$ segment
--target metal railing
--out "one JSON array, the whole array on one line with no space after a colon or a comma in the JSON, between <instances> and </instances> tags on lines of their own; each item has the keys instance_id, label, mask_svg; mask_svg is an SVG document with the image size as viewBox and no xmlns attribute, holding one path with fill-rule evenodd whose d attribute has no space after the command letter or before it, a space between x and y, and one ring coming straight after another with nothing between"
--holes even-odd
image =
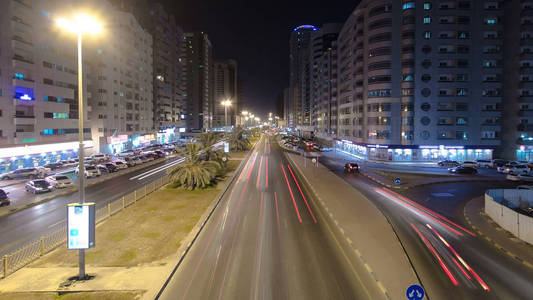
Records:
<instances>
[{"instance_id":1,"label":"metal railing","mask_svg":"<svg viewBox=\"0 0 533 300\"><path fill-rule=\"evenodd\" d=\"M48 234L30 242L18 249L10 253L3 256L2 261L2 273L4 278L49 252L66 242L67 230L67 226L63 225L62 227ZM96 210L95 214L96 224L97 224L107 219L147 196L170 182L169 175L164 176L155 180L148 184L107 204L107 205Z\"/></svg>"}]
</instances>

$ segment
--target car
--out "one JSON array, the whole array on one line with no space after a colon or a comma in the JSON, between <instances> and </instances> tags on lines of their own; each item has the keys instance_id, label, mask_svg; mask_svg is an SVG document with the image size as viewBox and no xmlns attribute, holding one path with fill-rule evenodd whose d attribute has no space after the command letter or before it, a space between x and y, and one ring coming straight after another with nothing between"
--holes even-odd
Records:
<instances>
[{"instance_id":1,"label":"car","mask_svg":"<svg viewBox=\"0 0 533 300\"><path fill-rule=\"evenodd\" d=\"M516 187L516 189L523 190L532 190L533 192L533 185L520 185Z\"/></svg>"},{"instance_id":2,"label":"car","mask_svg":"<svg viewBox=\"0 0 533 300\"><path fill-rule=\"evenodd\" d=\"M43 167L48 168L52 170L58 169L63 167L64 165L64 164L57 162L53 163L49 163L44 165Z\"/></svg>"},{"instance_id":3,"label":"car","mask_svg":"<svg viewBox=\"0 0 533 300\"><path fill-rule=\"evenodd\" d=\"M327 152L332 151L332 149L322 145L318 145L316 143L313 147L314 150L321 152Z\"/></svg>"},{"instance_id":4,"label":"car","mask_svg":"<svg viewBox=\"0 0 533 300\"><path fill-rule=\"evenodd\" d=\"M15 170L14 170L10 172L3 174L0 176L0 180L18 179L23 178L31 178L29 179L37 178L40 174L39 170L36 168L23 168Z\"/></svg>"},{"instance_id":5,"label":"car","mask_svg":"<svg viewBox=\"0 0 533 300\"><path fill-rule=\"evenodd\" d=\"M31 180L26 183L25 188L26 191L36 194L50 192L51 190L51 186L43 179L40 179L36 180Z\"/></svg>"},{"instance_id":6,"label":"car","mask_svg":"<svg viewBox=\"0 0 533 300\"><path fill-rule=\"evenodd\" d=\"M86 165L85 168L85 172L84 170L85 176L86 178L90 178L97 177L101 176L101 172L93 165ZM79 167L76 167L75 172L76 175L78 175L79 171Z\"/></svg>"},{"instance_id":7,"label":"car","mask_svg":"<svg viewBox=\"0 0 533 300\"><path fill-rule=\"evenodd\" d=\"M143 163L135 157L131 156L132 157L123 157L124 160L128 166L129 167L133 167L137 165Z\"/></svg>"},{"instance_id":8,"label":"car","mask_svg":"<svg viewBox=\"0 0 533 300\"><path fill-rule=\"evenodd\" d=\"M158 155L159 158L162 158L166 156L166 153L162 150L157 150L153 152Z\"/></svg>"},{"instance_id":9,"label":"car","mask_svg":"<svg viewBox=\"0 0 533 300\"><path fill-rule=\"evenodd\" d=\"M521 174L515 175L518 177L518 181L525 182L533 182L533 174L529 173L525 173L527 174ZM508 176L512 174L507 175Z\"/></svg>"},{"instance_id":10,"label":"car","mask_svg":"<svg viewBox=\"0 0 533 300\"><path fill-rule=\"evenodd\" d=\"M475 162L473 161L464 161L460 163L461 166L470 167L476 168L480 166Z\"/></svg>"},{"instance_id":11,"label":"car","mask_svg":"<svg viewBox=\"0 0 533 300\"><path fill-rule=\"evenodd\" d=\"M119 169L118 168L114 163L109 163L111 162L103 164L103 166L105 166L108 170L109 173L114 172L118 172Z\"/></svg>"},{"instance_id":12,"label":"car","mask_svg":"<svg viewBox=\"0 0 533 300\"><path fill-rule=\"evenodd\" d=\"M528 166L526 165L511 165L509 164L502 167L498 167L498 172L505 174L513 173L514 174L522 174L529 173L530 170Z\"/></svg>"},{"instance_id":13,"label":"car","mask_svg":"<svg viewBox=\"0 0 533 300\"><path fill-rule=\"evenodd\" d=\"M359 173L360 171L360 167L357 163L353 163L354 162L350 163L346 163L344 166L344 172L347 173Z\"/></svg>"},{"instance_id":14,"label":"car","mask_svg":"<svg viewBox=\"0 0 533 300\"><path fill-rule=\"evenodd\" d=\"M91 158L92 160L98 163L107 161L109 158L109 156L105 154L95 154L91 156Z\"/></svg>"},{"instance_id":15,"label":"car","mask_svg":"<svg viewBox=\"0 0 533 300\"><path fill-rule=\"evenodd\" d=\"M455 168L450 168L447 170L451 173L460 174L477 174L477 169L473 167L460 165L461 166L453 167Z\"/></svg>"},{"instance_id":16,"label":"car","mask_svg":"<svg viewBox=\"0 0 533 300\"><path fill-rule=\"evenodd\" d=\"M493 168L497 168L505 165L509 163L509 161L508 160L500 159L493 159L491 163L491 167Z\"/></svg>"},{"instance_id":17,"label":"car","mask_svg":"<svg viewBox=\"0 0 533 300\"><path fill-rule=\"evenodd\" d=\"M455 167L459 165L460 165L459 162L451 160L445 160L437 162L438 166L447 167Z\"/></svg>"},{"instance_id":18,"label":"car","mask_svg":"<svg viewBox=\"0 0 533 300\"><path fill-rule=\"evenodd\" d=\"M113 161L114 165L120 170L120 169L124 169L128 168L128 164L124 161L118 160L117 161Z\"/></svg>"},{"instance_id":19,"label":"car","mask_svg":"<svg viewBox=\"0 0 533 300\"><path fill-rule=\"evenodd\" d=\"M8 206L10 204L10 200L8 196L9 192L6 192L2 189L0 189L0 207L3 206Z\"/></svg>"},{"instance_id":20,"label":"car","mask_svg":"<svg viewBox=\"0 0 533 300\"><path fill-rule=\"evenodd\" d=\"M73 181L68 177L64 175L53 175L46 177L45 180L50 186L57 189L58 188L65 188L70 187L74 185Z\"/></svg>"},{"instance_id":21,"label":"car","mask_svg":"<svg viewBox=\"0 0 533 300\"><path fill-rule=\"evenodd\" d=\"M476 159L475 162L476 163L478 167L483 168L490 168L492 166L492 162L491 160L483 159Z\"/></svg>"}]
</instances>

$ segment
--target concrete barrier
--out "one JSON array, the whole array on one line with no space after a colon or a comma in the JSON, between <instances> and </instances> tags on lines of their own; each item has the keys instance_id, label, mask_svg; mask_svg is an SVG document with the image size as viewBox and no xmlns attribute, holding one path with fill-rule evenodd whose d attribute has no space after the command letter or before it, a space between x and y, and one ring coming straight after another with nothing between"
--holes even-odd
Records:
<instances>
[{"instance_id":1,"label":"concrete barrier","mask_svg":"<svg viewBox=\"0 0 533 300\"><path fill-rule=\"evenodd\" d=\"M530 202L533 200L533 191L525 190L489 190L485 195L485 213L489 216L500 226L522 240L530 244L533 244L533 218L517 212L502 204L502 202L514 207L519 207L520 203Z\"/></svg>"}]
</instances>

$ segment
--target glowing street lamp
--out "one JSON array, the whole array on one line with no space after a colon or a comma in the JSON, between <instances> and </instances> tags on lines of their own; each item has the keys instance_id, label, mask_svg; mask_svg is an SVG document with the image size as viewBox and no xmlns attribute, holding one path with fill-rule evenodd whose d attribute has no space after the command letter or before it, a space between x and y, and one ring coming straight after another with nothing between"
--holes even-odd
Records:
<instances>
[{"instance_id":1,"label":"glowing street lamp","mask_svg":"<svg viewBox=\"0 0 533 300\"><path fill-rule=\"evenodd\" d=\"M225 130L227 133L228 129L228 125L227 114L227 109L232 103L230 99L227 99L223 101L220 103L224 106L225 116Z\"/></svg>"},{"instance_id":2,"label":"glowing street lamp","mask_svg":"<svg viewBox=\"0 0 533 300\"><path fill-rule=\"evenodd\" d=\"M79 196L81 203L85 203L85 184L84 147L83 143L84 137L84 125L83 96L83 81L82 58L82 38L83 34L99 34L102 30L102 25L94 18L86 14L77 14L71 19L60 18L56 20L56 24L61 29L77 35L78 68L78 127L79 147L78 151L79 165L78 173L79 189ZM85 278L85 249L79 249L79 278L80 280Z\"/></svg>"}]
</instances>

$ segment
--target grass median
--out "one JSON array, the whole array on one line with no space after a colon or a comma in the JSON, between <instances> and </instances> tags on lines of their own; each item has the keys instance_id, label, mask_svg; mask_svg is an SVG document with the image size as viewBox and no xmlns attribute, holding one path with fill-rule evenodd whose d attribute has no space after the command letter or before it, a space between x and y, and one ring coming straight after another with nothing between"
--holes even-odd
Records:
<instances>
[{"instance_id":1,"label":"grass median","mask_svg":"<svg viewBox=\"0 0 533 300\"><path fill-rule=\"evenodd\" d=\"M61 294L61 295L55 292L24 293L0 293L0 300L97 300L101 299L112 300L130 300L141 299L142 292L111 292L77 292Z\"/></svg>"},{"instance_id":2,"label":"grass median","mask_svg":"<svg viewBox=\"0 0 533 300\"><path fill-rule=\"evenodd\" d=\"M204 190L195 190L191 191L178 188L167 187L154 192L144 199L113 216L96 228L96 246L86 251L86 265L100 267L162 266L169 262L169 258L173 255L208 207L220 192L223 185L230 179L233 172L238 166L241 160L229 160L225 178L215 187L211 187ZM45 267L76 267L78 263L78 252L69 250L63 247L38 260L30 266L34 268Z\"/></svg>"}]
</instances>

